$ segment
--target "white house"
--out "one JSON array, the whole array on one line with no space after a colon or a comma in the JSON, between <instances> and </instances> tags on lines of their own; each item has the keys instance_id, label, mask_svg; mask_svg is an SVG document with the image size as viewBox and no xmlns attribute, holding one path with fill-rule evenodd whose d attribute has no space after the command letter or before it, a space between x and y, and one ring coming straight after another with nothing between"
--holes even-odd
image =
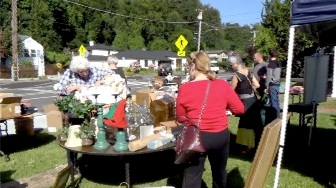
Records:
<instances>
[{"instance_id":1,"label":"white house","mask_svg":"<svg viewBox=\"0 0 336 188\"><path fill-rule=\"evenodd\" d=\"M108 55L113 55L118 57L119 61L117 67L129 67L134 62L138 61L142 68L149 68L153 65L156 69L162 63L167 62L171 63L174 70L180 68L184 69L184 65L187 61L185 57L178 57L176 53L166 50L147 51L145 50L130 50L120 51L112 47L107 46L98 44L87 47L88 54L87 57L90 63L90 66L94 67L105 68L107 67L106 62ZM78 54L73 54L76 55Z\"/></svg>"},{"instance_id":2,"label":"white house","mask_svg":"<svg viewBox=\"0 0 336 188\"><path fill-rule=\"evenodd\" d=\"M18 57L19 55L19 64L25 61L30 61L34 67L38 69L38 76L44 76L45 74L45 68L44 63L45 65L44 56L44 47L30 36L23 35L19 35L19 41L21 41L21 46L23 50L24 51L19 52ZM9 66L10 66L12 62L12 58L8 58L5 63Z\"/></svg>"},{"instance_id":3,"label":"white house","mask_svg":"<svg viewBox=\"0 0 336 188\"><path fill-rule=\"evenodd\" d=\"M213 50L209 51L206 51L206 52L211 60L212 63L216 63L221 62L227 59L228 58L227 53L226 51L222 50Z\"/></svg>"}]
</instances>

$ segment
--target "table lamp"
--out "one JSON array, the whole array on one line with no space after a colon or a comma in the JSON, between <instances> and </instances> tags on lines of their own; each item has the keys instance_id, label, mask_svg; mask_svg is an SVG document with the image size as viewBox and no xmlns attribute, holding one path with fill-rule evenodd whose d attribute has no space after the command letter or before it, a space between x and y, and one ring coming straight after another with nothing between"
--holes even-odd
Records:
<instances>
[{"instance_id":1,"label":"table lamp","mask_svg":"<svg viewBox=\"0 0 336 188\"><path fill-rule=\"evenodd\" d=\"M103 123L103 105L105 105L101 103L97 103L97 98L99 94L92 94L95 98L95 105L96 105L98 109L97 110L98 117L97 118L98 122L97 123L98 128L97 139L94 145L94 148L97 150L103 150L109 148L110 144L108 142L106 138L106 135Z\"/></svg>"}]
</instances>

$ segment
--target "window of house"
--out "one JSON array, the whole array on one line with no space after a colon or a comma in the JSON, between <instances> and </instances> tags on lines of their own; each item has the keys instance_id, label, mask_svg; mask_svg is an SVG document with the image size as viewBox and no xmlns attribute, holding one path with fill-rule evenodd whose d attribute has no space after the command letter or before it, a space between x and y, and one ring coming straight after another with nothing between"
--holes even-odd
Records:
<instances>
[{"instance_id":1,"label":"window of house","mask_svg":"<svg viewBox=\"0 0 336 188\"><path fill-rule=\"evenodd\" d=\"M148 67L148 60L145 60L144 67Z\"/></svg>"},{"instance_id":2,"label":"window of house","mask_svg":"<svg viewBox=\"0 0 336 188\"><path fill-rule=\"evenodd\" d=\"M36 50L33 50L32 48L31 53L31 57L36 57Z\"/></svg>"},{"instance_id":3,"label":"window of house","mask_svg":"<svg viewBox=\"0 0 336 188\"><path fill-rule=\"evenodd\" d=\"M29 52L29 50L28 49L24 49L24 53L23 56L26 57L30 57Z\"/></svg>"}]
</instances>

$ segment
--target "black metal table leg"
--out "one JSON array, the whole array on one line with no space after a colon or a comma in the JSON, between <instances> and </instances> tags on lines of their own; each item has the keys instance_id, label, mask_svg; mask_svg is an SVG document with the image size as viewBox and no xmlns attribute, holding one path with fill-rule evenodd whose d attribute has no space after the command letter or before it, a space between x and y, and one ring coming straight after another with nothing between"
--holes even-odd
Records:
<instances>
[{"instance_id":1,"label":"black metal table leg","mask_svg":"<svg viewBox=\"0 0 336 188\"><path fill-rule=\"evenodd\" d=\"M126 183L128 184L128 188L131 188L132 186L130 182L130 170L129 165L131 165L127 162L125 162L125 173Z\"/></svg>"},{"instance_id":2,"label":"black metal table leg","mask_svg":"<svg viewBox=\"0 0 336 188\"><path fill-rule=\"evenodd\" d=\"M70 151L69 150L67 151L68 165L70 165L71 169L71 183L74 183L75 169L76 168L77 156L78 156L76 152Z\"/></svg>"}]
</instances>

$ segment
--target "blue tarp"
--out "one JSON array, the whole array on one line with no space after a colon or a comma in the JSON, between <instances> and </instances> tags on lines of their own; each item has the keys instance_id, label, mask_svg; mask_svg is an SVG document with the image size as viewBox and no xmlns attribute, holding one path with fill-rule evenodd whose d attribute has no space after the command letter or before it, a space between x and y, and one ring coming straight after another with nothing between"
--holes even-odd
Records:
<instances>
[{"instance_id":1,"label":"blue tarp","mask_svg":"<svg viewBox=\"0 0 336 188\"><path fill-rule=\"evenodd\" d=\"M321 47L326 46L336 46L336 0L293 0L292 5L292 10L291 25L299 25L298 29L303 32L313 36L315 40L319 43Z\"/></svg>"}]
</instances>

